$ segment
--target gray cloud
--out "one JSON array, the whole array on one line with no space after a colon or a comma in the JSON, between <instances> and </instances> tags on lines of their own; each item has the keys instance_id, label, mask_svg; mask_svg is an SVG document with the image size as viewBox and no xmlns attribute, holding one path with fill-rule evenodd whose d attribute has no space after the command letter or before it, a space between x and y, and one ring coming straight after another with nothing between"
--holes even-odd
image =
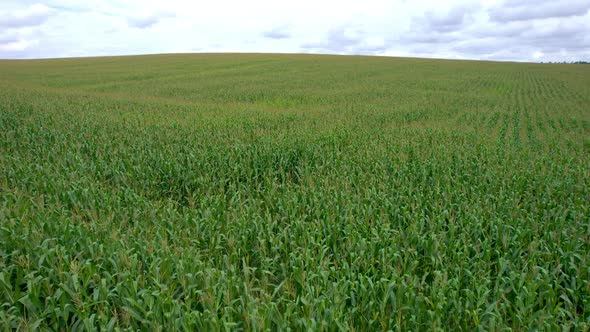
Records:
<instances>
[{"instance_id":1,"label":"gray cloud","mask_svg":"<svg viewBox=\"0 0 590 332\"><path fill-rule=\"evenodd\" d=\"M495 53L499 50L503 50L508 49L508 41L506 40L495 38L485 38L483 39L474 39L461 42L457 43L452 46L452 50L456 51L462 54L468 54L487 55Z\"/></svg>"},{"instance_id":2,"label":"gray cloud","mask_svg":"<svg viewBox=\"0 0 590 332\"><path fill-rule=\"evenodd\" d=\"M174 15L170 13L160 13L144 16L127 17L127 26L142 29L151 27L158 23L162 20L168 18L174 17Z\"/></svg>"},{"instance_id":3,"label":"gray cloud","mask_svg":"<svg viewBox=\"0 0 590 332\"><path fill-rule=\"evenodd\" d=\"M0 27L5 28L18 28L30 26L37 26L43 23L56 12L53 9L42 4L33 4L25 9L8 12L0 12Z\"/></svg>"},{"instance_id":4,"label":"gray cloud","mask_svg":"<svg viewBox=\"0 0 590 332\"><path fill-rule=\"evenodd\" d=\"M128 26L142 29L145 28L152 26L158 22L159 18L154 16L150 16L148 17L132 18L128 18L127 20Z\"/></svg>"},{"instance_id":5,"label":"gray cloud","mask_svg":"<svg viewBox=\"0 0 590 332\"><path fill-rule=\"evenodd\" d=\"M466 18L474 8L473 6L460 6L452 8L449 12L443 14L432 12L428 12L421 18L414 19L413 24L421 29L431 32L446 32L455 31L463 27Z\"/></svg>"},{"instance_id":6,"label":"gray cloud","mask_svg":"<svg viewBox=\"0 0 590 332\"><path fill-rule=\"evenodd\" d=\"M554 61L587 59L590 54L590 40L587 36L588 31L583 29L577 30L572 27L568 28L559 26L543 31L538 31L534 26L529 29L524 29L517 34L513 35L502 35L487 37L469 37L464 40L455 42L450 45L450 50L459 54L465 55L470 58L477 58L493 60L513 60L532 59L533 55L537 54L539 60Z\"/></svg>"},{"instance_id":7,"label":"gray cloud","mask_svg":"<svg viewBox=\"0 0 590 332\"><path fill-rule=\"evenodd\" d=\"M590 1L584 0L570 1L567 3L552 0L548 1L528 0L520 0L492 8L489 12L489 16L492 21L500 22L521 21L540 19L579 16L584 16L590 9Z\"/></svg>"},{"instance_id":8,"label":"gray cloud","mask_svg":"<svg viewBox=\"0 0 590 332\"><path fill-rule=\"evenodd\" d=\"M562 16L568 13L574 13L566 19L555 17L539 18L547 11L557 7L552 3L533 4L530 0L521 0L494 7L490 11L477 7L457 7L444 14L427 13L412 20L409 30L398 38L397 42L412 53L429 56L444 55L478 59L501 60L523 60L554 61L568 57L569 60L586 59L590 56L590 25L586 17L578 17L585 14L590 5L575 1L570 7L567 3L558 5L567 9L551 12L556 16ZM511 15L520 17L521 6L529 9L528 17L533 17L537 19L499 21L491 19L489 13L493 10L506 16Z\"/></svg>"},{"instance_id":9,"label":"gray cloud","mask_svg":"<svg viewBox=\"0 0 590 332\"><path fill-rule=\"evenodd\" d=\"M363 32L359 30L353 29L348 29L343 27L330 30L326 40L320 43L320 47L336 51L341 51L345 50L350 47L353 47L359 44L362 40L362 36Z\"/></svg>"},{"instance_id":10,"label":"gray cloud","mask_svg":"<svg viewBox=\"0 0 590 332\"><path fill-rule=\"evenodd\" d=\"M464 38L455 33L443 33L437 32L419 31L417 32L410 32L400 37L399 40L403 43L407 43L434 44L449 43L458 41Z\"/></svg>"},{"instance_id":11,"label":"gray cloud","mask_svg":"<svg viewBox=\"0 0 590 332\"><path fill-rule=\"evenodd\" d=\"M263 32L263 36L266 38L275 39L286 39L291 37L291 33L289 31L289 27L287 26L280 26L282 27L277 27L267 31Z\"/></svg>"},{"instance_id":12,"label":"gray cloud","mask_svg":"<svg viewBox=\"0 0 590 332\"><path fill-rule=\"evenodd\" d=\"M526 21L518 21L514 22L508 22L499 24L495 22L483 22L475 27L471 31L471 35L478 38L501 37L517 37L533 27L532 22Z\"/></svg>"},{"instance_id":13,"label":"gray cloud","mask_svg":"<svg viewBox=\"0 0 590 332\"><path fill-rule=\"evenodd\" d=\"M43 48L40 41L36 39L30 39L19 38L12 40L0 41L0 58L36 58L47 57L46 53L48 50L48 48Z\"/></svg>"},{"instance_id":14,"label":"gray cloud","mask_svg":"<svg viewBox=\"0 0 590 332\"><path fill-rule=\"evenodd\" d=\"M7 36L0 36L0 45L15 43L19 41L18 37L15 35L9 35Z\"/></svg>"},{"instance_id":15,"label":"gray cloud","mask_svg":"<svg viewBox=\"0 0 590 332\"><path fill-rule=\"evenodd\" d=\"M299 46L304 50L314 52L327 53L362 54L375 54L387 50L389 42L385 41L382 43L371 43L366 33L360 29L350 26L343 26L332 29L328 32L328 36L319 42L305 43Z\"/></svg>"},{"instance_id":16,"label":"gray cloud","mask_svg":"<svg viewBox=\"0 0 590 332\"><path fill-rule=\"evenodd\" d=\"M399 53L430 57L448 57L497 60L517 60L558 61L587 60L590 56L590 22L586 13L590 7L590 1L576 1L557 4L548 1L540 3L530 0L518 0L496 6L489 10L479 5L468 4L452 7L444 13L431 11L411 19L409 29L387 38L384 44L371 46L366 44L366 39L372 37L370 33L344 26L330 31L327 37L318 42L300 45L304 50L313 52L355 54L392 54ZM517 18L504 21L491 19L492 11L498 16ZM526 8L527 16L521 15L526 11L522 8ZM520 19L525 17L534 19Z\"/></svg>"},{"instance_id":17,"label":"gray cloud","mask_svg":"<svg viewBox=\"0 0 590 332\"><path fill-rule=\"evenodd\" d=\"M421 16L412 19L409 31L403 34L399 37L399 42L403 44L407 44L422 50L422 46L413 44L424 44L431 45L446 44L461 41L467 37L464 33L475 21L470 17L480 8L472 5L468 6L457 6L452 8L448 11L443 13L430 11Z\"/></svg>"}]
</instances>

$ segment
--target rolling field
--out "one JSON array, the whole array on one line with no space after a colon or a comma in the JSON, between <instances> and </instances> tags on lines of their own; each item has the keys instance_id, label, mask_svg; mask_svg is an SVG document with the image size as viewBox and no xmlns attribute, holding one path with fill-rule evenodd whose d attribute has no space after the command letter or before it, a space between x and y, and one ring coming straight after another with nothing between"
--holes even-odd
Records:
<instances>
[{"instance_id":1,"label":"rolling field","mask_svg":"<svg viewBox=\"0 0 590 332\"><path fill-rule=\"evenodd\" d=\"M0 325L1 329L95 330L414 330L590 330L590 66L527 64L345 56L230 54L202 54L18 61L0 61Z\"/></svg>"}]
</instances>

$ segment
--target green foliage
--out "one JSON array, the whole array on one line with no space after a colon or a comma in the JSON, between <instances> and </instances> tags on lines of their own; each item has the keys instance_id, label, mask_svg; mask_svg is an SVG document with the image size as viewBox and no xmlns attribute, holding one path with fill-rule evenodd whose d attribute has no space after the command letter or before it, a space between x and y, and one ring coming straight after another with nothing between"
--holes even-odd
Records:
<instances>
[{"instance_id":1,"label":"green foliage","mask_svg":"<svg viewBox=\"0 0 590 332\"><path fill-rule=\"evenodd\" d=\"M0 325L5 330L326 330L586 330L590 328L590 116L590 68L572 66L337 56L217 54L21 61L0 61Z\"/></svg>"}]
</instances>

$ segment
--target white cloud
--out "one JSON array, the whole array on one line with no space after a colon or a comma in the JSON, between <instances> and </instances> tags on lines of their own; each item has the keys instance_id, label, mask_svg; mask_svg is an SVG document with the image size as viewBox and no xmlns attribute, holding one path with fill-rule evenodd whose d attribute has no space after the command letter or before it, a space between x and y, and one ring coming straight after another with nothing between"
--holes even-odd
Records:
<instances>
[{"instance_id":1,"label":"white cloud","mask_svg":"<svg viewBox=\"0 0 590 332\"><path fill-rule=\"evenodd\" d=\"M127 17L127 23L129 27L133 27L142 29L150 27L156 24L162 20L169 18L174 18L175 14L168 12L159 12L161 13L156 13L140 15L133 16Z\"/></svg>"},{"instance_id":2,"label":"white cloud","mask_svg":"<svg viewBox=\"0 0 590 332\"><path fill-rule=\"evenodd\" d=\"M266 31L264 31L263 36L267 38L276 39L285 39L291 37L291 34L289 30L289 26L279 26Z\"/></svg>"},{"instance_id":3,"label":"white cloud","mask_svg":"<svg viewBox=\"0 0 590 332\"><path fill-rule=\"evenodd\" d=\"M516 21L520 21L561 17L584 16L590 8L590 1L584 0L571 0L566 2L562 1L548 0L518 0L516 1L507 1L502 5L498 5L490 10L490 18L495 21L503 22Z\"/></svg>"},{"instance_id":4,"label":"white cloud","mask_svg":"<svg viewBox=\"0 0 590 332\"><path fill-rule=\"evenodd\" d=\"M83 2L71 0L4 0L0 5L0 58L58 57L88 55L107 55L177 52L304 52L411 56L536 61L590 60L590 0L544 1L522 0L511 1L493 0L471 1L467 0L423 1L391 0L307 0L293 1L253 0L249 1L219 0L210 2L187 0L88 0Z\"/></svg>"},{"instance_id":5,"label":"white cloud","mask_svg":"<svg viewBox=\"0 0 590 332\"><path fill-rule=\"evenodd\" d=\"M40 25L50 17L54 12L54 10L46 5L36 3L23 8L12 11L0 11L0 27L5 28L15 28Z\"/></svg>"},{"instance_id":6,"label":"white cloud","mask_svg":"<svg viewBox=\"0 0 590 332\"><path fill-rule=\"evenodd\" d=\"M37 40L18 40L16 41L11 41L6 43L0 44L0 51L7 51L11 52L18 51L23 51L30 47L35 45L39 43L38 42Z\"/></svg>"}]
</instances>

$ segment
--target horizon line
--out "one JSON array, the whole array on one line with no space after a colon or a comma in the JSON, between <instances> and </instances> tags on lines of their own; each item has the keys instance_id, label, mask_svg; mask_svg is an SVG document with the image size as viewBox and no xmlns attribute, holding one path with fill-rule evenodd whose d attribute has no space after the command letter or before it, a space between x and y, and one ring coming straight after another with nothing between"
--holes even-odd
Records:
<instances>
[{"instance_id":1,"label":"horizon line","mask_svg":"<svg viewBox=\"0 0 590 332\"><path fill-rule=\"evenodd\" d=\"M233 54L240 55L299 55L304 56L306 55L315 56L372 57L393 58L427 60L456 61L487 62L534 64L569 64L574 62L538 62L527 60L502 60L488 59L466 58L425 57L417 56L386 55L378 54L352 54L330 53L306 53L284 52L241 52L237 51L223 52L204 52L195 51L191 52L174 52L152 53L134 53L124 54L102 55L90 55L74 56L52 57L26 58L0 58L0 61L26 61L49 60L85 59L101 58L134 57L168 55L229 55Z\"/></svg>"}]
</instances>

